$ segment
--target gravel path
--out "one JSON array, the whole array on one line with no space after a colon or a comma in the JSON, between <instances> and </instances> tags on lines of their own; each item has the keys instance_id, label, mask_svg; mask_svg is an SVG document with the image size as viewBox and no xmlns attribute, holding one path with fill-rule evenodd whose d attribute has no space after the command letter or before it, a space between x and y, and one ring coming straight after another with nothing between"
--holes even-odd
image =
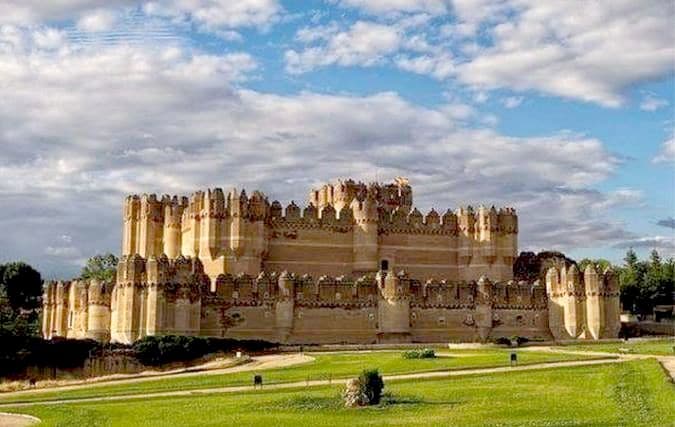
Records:
<instances>
[{"instance_id":1,"label":"gravel path","mask_svg":"<svg viewBox=\"0 0 675 427\"><path fill-rule=\"evenodd\" d=\"M27 415L6 413L0 412L0 426L5 427L22 427L34 425L40 423L40 419Z\"/></svg>"}]
</instances>

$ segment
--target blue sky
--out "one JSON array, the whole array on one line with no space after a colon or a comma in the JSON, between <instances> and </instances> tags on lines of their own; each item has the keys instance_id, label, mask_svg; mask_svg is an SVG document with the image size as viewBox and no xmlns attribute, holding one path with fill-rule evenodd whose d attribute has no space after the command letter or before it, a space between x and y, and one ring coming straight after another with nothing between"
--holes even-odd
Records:
<instances>
[{"instance_id":1,"label":"blue sky","mask_svg":"<svg viewBox=\"0 0 675 427\"><path fill-rule=\"evenodd\" d=\"M675 156L674 121L675 5L670 0L549 2L530 0L355 0L301 1L263 0L53 1L0 0L0 198L2 202L0 260L23 259L39 267L48 278L74 276L88 256L102 251L120 252L120 207L124 194L148 192L186 194L208 187L260 189L272 199L304 201L310 186L335 178L380 179L408 176L420 210L455 208L467 204L516 206L520 217L520 250L557 249L577 258L591 256L620 261L628 246L644 255L654 247L667 256L675 254Z\"/></svg>"}]
</instances>

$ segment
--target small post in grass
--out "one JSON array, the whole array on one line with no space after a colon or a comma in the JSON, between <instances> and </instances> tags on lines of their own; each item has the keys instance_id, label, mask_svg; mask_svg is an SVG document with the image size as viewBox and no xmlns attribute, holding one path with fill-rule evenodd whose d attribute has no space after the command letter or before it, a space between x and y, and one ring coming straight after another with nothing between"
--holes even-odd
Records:
<instances>
[{"instance_id":1,"label":"small post in grass","mask_svg":"<svg viewBox=\"0 0 675 427\"><path fill-rule=\"evenodd\" d=\"M511 366L517 365L517 353L515 352L511 352L510 356L510 360Z\"/></svg>"}]
</instances>

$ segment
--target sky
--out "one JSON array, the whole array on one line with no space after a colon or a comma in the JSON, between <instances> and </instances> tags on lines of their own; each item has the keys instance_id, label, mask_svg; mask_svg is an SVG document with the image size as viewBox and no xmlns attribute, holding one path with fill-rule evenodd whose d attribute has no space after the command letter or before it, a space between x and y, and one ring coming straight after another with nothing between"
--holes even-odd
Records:
<instances>
[{"instance_id":1,"label":"sky","mask_svg":"<svg viewBox=\"0 0 675 427\"><path fill-rule=\"evenodd\" d=\"M293 200L305 204L309 188L336 178L388 181L399 175L410 179L416 204L422 212L472 205L514 206L519 214L520 250L559 250L574 258L603 257L618 263L631 246L643 257L656 248L666 257L675 253L675 3L671 0L542 1L536 0L361 0L292 1L278 0L118 0L0 0L0 261L23 260L37 267L47 279L74 277L88 257L101 252L120 253L122 197L130 193L186 194L213 187L257 189L285 204Z\"/></svg>"}]
</instances>

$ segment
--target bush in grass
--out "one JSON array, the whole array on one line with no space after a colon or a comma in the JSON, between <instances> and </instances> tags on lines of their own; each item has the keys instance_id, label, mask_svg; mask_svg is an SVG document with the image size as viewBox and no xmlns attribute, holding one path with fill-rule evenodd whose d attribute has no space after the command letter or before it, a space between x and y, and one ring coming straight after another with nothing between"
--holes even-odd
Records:
<instances>
[{"instance_id":1,"label":"bush in grass","mask_svg":"<svg viewBox=\"0 0 675 427\"><path fill-rule=\"evenodd\" d=\"M421 349L421 350L417 349L413 350L405 351L402 356L406 359L421 359L436 358L435 350L430 348Z\"/></svg>"},{"instance_id":2,"label":"bush in grass","mask_svg":"<svg viewBox=\"0 0 675 427\"><path fill-rule=\"evenodd\" d=\"M368 405L376 405L380 403L384 384L382 377L379 373L378 369L363 370L359 378L362 394L366 397Z\"/></svg>"},{"instance_id":3,"label":"bush in grass","mask_svg":"<svg viewBox=\"0 0 675 427\"><path fill-rule=\"evenodd\" d=\"M495 343L500 345L504 345L509 347L514 346L520 346L530 341L529 340L529 339L525 337L517 336L513 335L515 336L507 337L500 337L495 340Z\"/></svg>"},{"instance_id":4,"label":"bush in grass","mask_svg":"<svg viewBox=\"0 0 675 427\"><path fill-rule=\"evenodd\" d=\"M507 346L511 346L511 339L507 337L500 337L495 340L495 344Z\"/></svg>"}]
</instances>

